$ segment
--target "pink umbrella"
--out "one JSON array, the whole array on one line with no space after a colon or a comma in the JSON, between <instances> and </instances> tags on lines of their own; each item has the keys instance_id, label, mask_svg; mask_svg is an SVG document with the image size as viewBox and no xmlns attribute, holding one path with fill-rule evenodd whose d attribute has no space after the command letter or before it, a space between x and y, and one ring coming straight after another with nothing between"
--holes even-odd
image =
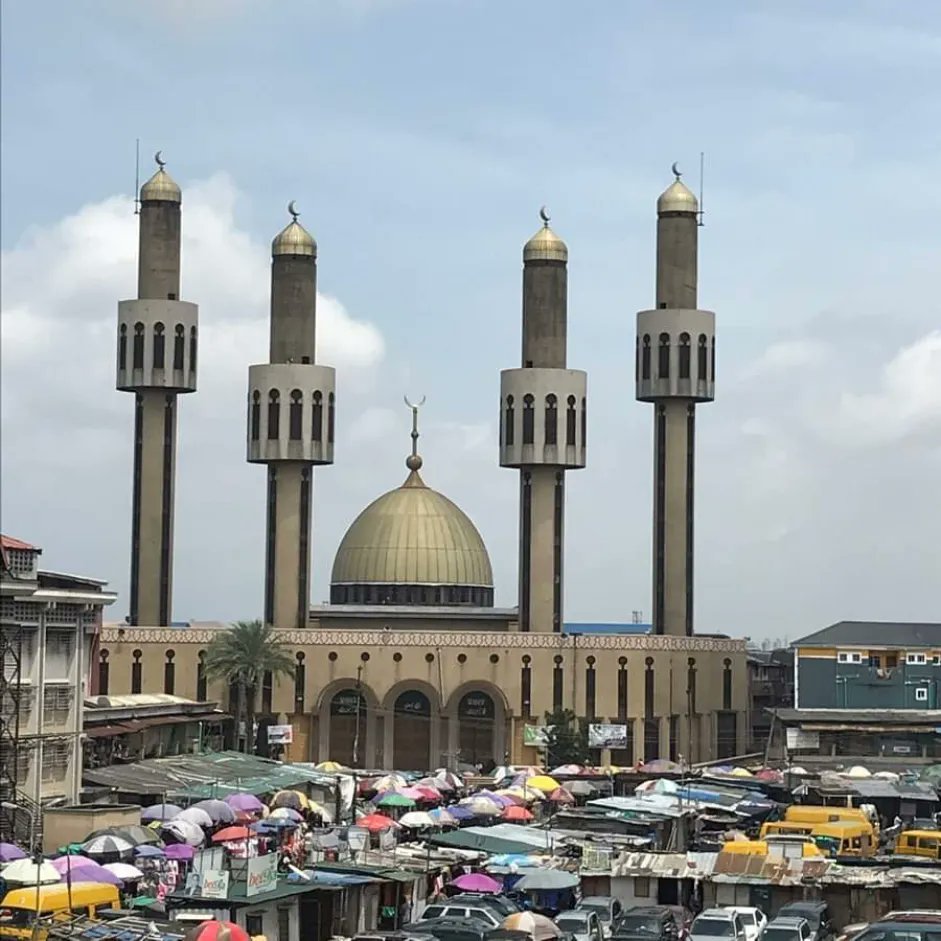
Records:
<instances>
[{"instance_id":1,"label":"pink umbrella","mask_svg":"<svg viewBox=\"0 0 941 941\"><path fill-rule=\"evenodd\" d=\"M416 787L411 786L408 786L397 789L393 791L415 801L426 799L424 794Z\"/></svg>"},{"instance_id":2,"label":"pink umbrella","mask_svg":"<svg viewBox=\"0 0 941 941\"><path fill-rule=\"evenodd\" d=\"M264 810L265 805L254 795L246 793L238 793L226 796L224 800L229 806L236 810L251 813L259 812Z\"/></svg>"},{"instance_id":3,"label":"pink umbrella","mask_svg":"<svg viewBox=\"0 0 941 941\"><path fill-rule=\"evenodd\" d=\"M428 801L440 801L442 798L440 791L435 787L423 785L417 785L410 789L421 795L421 799Z\"/></svg>"},{"instance_id":4,"label":"pink umbrella","mask_svg":"<svg viewBox=\"0 0 941 941\"><path fill-rule=\"evenodd\" d=\"M167 859L183 860L186 861L191 860L195 854L195 848L187 844L171 844L166 846L164 851Z\"/></svg>"},{"instance_id":5,"label":"pink umbrella","mask_svg":"<svg viewBox=\"0 0 941 941\"><path fill-rule=\"evenodd\" d=\"M490 894L496 894L502 891L502 883L483 873L467 873L456 878L449 884L463 891Z\"/></svg>"}]
</instances>

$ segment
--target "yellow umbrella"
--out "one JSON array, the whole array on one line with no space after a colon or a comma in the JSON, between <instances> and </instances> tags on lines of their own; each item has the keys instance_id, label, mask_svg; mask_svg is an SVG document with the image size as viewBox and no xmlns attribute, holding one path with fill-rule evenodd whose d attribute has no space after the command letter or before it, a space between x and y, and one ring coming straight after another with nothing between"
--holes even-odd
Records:
<instances>
[{"instance_id":1,"label":"yellow umbrella","mask_svg":"<svg viewBox=\"0 0 941 941\"><path fill-rule=\"evenodd\" d=\"M315 765L315 770L330 773L336 773L349 770L343 765L337 762L331 760L327 760Z\"/></svg>"},{"instance_id":2,"label":"yellow umbrella","mask_svg":"<svg viewBox=\"0 0 941 941\"><path fill-rule=\"evenodd\" d=\"M740 767L735 767L731 772L731 776L742 777L752 777L751 772L744 768Z\"/></svg>"},{"instance_id":3,"label":"yellow umbrella","mask_svg":"<svg viewBox=\"0 0 941 941\"><path fill-rule=\"evenodd\" d=\"M547 792L551 792L560 786L558 782L552 777L548 775L538 775L526 779L526 788L535 788L540 791Z\"/></svg>"}]
</instances>

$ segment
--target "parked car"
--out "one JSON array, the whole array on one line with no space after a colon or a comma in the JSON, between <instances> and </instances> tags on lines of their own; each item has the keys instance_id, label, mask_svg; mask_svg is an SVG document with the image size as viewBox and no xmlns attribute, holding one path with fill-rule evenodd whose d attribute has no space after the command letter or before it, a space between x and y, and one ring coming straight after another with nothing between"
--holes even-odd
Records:
<instances>
[{"instance_id":1,"label":"parked car","mask_svg":"<svg viewBox=\"0 0 941 941\"><path fill-rule=\"evenodd\" d=\"M762 941L813 941L814 931L808 920L802 917L791 917L779 915L767 925Z\"/></svg>"},{"instance_id":2,"label":"parked car","mask_svg":"<svg viewBox=\"0 0 941 941\"><path fill-rule=\"evenodd\" d=\"M740 917L746 932L747 941L755 941L762 936L768 923L767 916L758 907L727 906L727 910L737 913Z\"/></svg>"},{"instance_id":3,"label":"parked car","mask_svg":"<svg viewBox=\"0 0 941 941\"><path fill-rule=\"evenodd\" d=\"M827 903L822 901L804 900L787 903L779 909L776 918L787 917L794 917L806 919L809 923L813 934L813 941L826 941L836 934Z\"/></svg>"},{"instance_id":4,"label":"parked car","mask_svg":"<svg viewBox=\"0 0 941 941\"><path fill-rule=\"evenodd\" d=\"M705 909L693 922L690 928L689 937L692 941L714 941L718 938L730 941L747 941L747 935L741 918L734 910L719 908Z\"/></svg>"},{"instance_id":5,"label":"parked car","mask_svg":"<svg viewBox=\"0 0 941 941\"><path fill-rule=\"evenodd\" d=\"M460 893L443 900L447 905L457 905L462 904L474 906L483 905L492 909L504 918L521 910L519 906L512 900L502 895L496 895L465 893Z\"/></svg>"},{"instance_id":6,"label":"parked car","mask_svg":"<svg viewBox=\"0 0 941 941\"><path fill-rule=\"evenodd\" d=\"M435 918L419 922L409 927L409 933L419 934L435 941L486 941L491 930L490 926L477 919L458 917L449 917L445 918Z\"/></svg>"},{"instance_id":7,"label":"parked car","mask_svg":"<svg viewBox=\"0 0 941 941\"><path fill-rule=\"evenodd\" d=\"M413 922L424 930L423 922L431 920L448 919L470 919L482 923L487 928L495 928L501 925L504 917L487 905L476 899L473 903L467 902L454 903L451 899L427 906L424 910L418 922Z\"/></svg>"},{"instance_id":8,"label":"parked car","mask_svg":"<svg viewBox=\"0 0 941 941\"><path fill-rule=\"evenodd\" d=\"M589 910L595 912L599 919L605 938L610 938L615 924L621 916L623 910L621 902L617 899L609 896L585 896L576 907L576 910Z\"/></svg>"},{"instance_id":9,"label":"parked car","mask_svg":"<svg viewBox=\"0 0 941 941\"><path fill-rule=\"evenodd\" d=\"M563 912L555 918L555 924L564 935L576 941L603 941L604 937L600 921L596 912L585 909L577 909Z\"/></svg>"},{"instance_id":10,"label":"parked car","mask_svg":"<svg viewBox=\"0 0 941 941\"><path fill-rule=\"evenodd\" d=\"M615 923L612 933L612 941L666 941L678 941L680 929L674 910L667 906L635 906L623 912Z\"/></svg>"}]
</instances>

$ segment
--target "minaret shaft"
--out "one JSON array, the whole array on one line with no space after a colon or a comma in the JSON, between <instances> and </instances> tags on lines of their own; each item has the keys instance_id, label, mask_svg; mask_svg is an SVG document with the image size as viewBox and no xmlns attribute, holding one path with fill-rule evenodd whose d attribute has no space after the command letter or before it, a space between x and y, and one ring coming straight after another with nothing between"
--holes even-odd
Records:
<instances>
[{"instance_id":1,"label":"minaret shaft","mask_svg":"<svg viewBox=\"0 0 941 941\"><path fill-rule=\"evenodd\" d=\"M315 363L316 321L316 260L313 256L279 255L272 259L270 340L270 352L269 359L271 363Z\"/></svg>"},{"instance_id":2,"label":"minaret shaft","mask_svg":"<svg viewBox=\"0 0 941 941\"><path fill-rule=\"evenodd\" d=\"M520 471L520 553L519 592L520 628L525 631L548 632L561 632L563 613L563 574L562 570L564 538L564 473L559 469L554 467L534 466Z\"/></svg>"},{"instance_id":3,"label":"minaret shaft","mask_svg":"<svg viewBox=\"0 0 941 941\"><path fill-rule=\"evenodd\" d=\"M529 261L523 271L522 342L522 367L565 368L567 347L567 269L565 263L554 261Z\"/></svg>"},{"instance_id":4,"label":"minaret shaft","mask_svg":"<svg viewBox=\"0 0 941 941\"><path fill-rule=\"evenodd\" d=\"M312 465L299 462L280 462L268 466L268 492L266 544L265 621L283 627L306 627L308 619L310 569L311 562L310 549L312 514Z\"/></svg>"}]
</instances>

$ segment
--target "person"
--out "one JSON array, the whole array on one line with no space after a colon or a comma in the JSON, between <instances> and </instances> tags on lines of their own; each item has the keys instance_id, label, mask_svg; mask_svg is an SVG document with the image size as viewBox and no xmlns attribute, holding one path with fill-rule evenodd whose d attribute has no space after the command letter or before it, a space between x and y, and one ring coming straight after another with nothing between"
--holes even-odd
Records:
<instances>
[{"instance_id":1,"label":"person","mask_svg":"<svg viewBox=\"0 0 941 941\"><path fill-rule=\"evenodd\" d=\"M410 900L407 895L400 906L399 921L400 926L411 924L411 915L412 909Z\"/></svg>"}]
</instances>

